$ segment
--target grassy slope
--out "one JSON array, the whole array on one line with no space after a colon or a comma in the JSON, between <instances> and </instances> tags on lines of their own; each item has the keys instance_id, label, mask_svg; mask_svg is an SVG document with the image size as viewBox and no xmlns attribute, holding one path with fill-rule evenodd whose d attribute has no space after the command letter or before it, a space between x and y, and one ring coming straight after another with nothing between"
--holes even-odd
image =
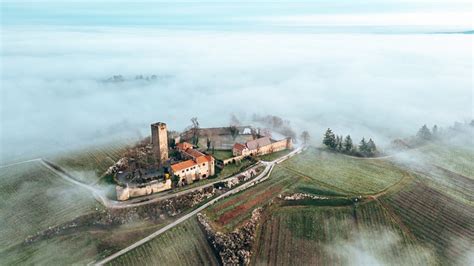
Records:
<instances>
[{"instance_id":1,"label":"grassy slope","mask_svg":"<svg viewBox=\"0 0 474 266\"><path fill-rule=\"evenodd\" d=\"M111 262L112 265L219 265L215 255L198 223L197 219L194 216L193 218L159 236L156 238L118 258Z\"/></svg>"},{"instance_id":2,"label":"grassy slope","mask_svg":"<svg viewBox=\"0 0 474 266\"><path fill-rule=\"evenodd\" d=\"M281 166L291 170L294 174L298 174L306 176L316 183L351 194L372 194L380 191L397 182L408 173L388 162L383 160L366 160L348 157L343 155L323 151L315 149L309 149L302 154L282 163Z\"/></svg>"},{"instance_id":3,"label":"grassy slope","mask_svg":"<svg viewBox=\"0 0 474 266\"><path fill-rule=\"evenodd\" d=\"M446 145L441 143L433 143L426 146L419 150L413 155L420 156L428 163L444 168L448 170L467 177L474 180L474 149L469 149L469 148L450 145Z\"/></svg>"},{"instance_id":4,"label":"grassy slope","mask_svg":"<svg viewBox=\"0 0 474 266\"><path fill-rule=\"evenodd\" d=\"M0 169L0 218L2 226L0 228L0 244L1 260L8 260L19 255L6 250L13 248L21 243L29 236L46 229L51 226L59 225L84 214L94 212L101 207L89 192L81 188L77 187L53 173L39 163L29 163Z\"/></svg>"}]
</instances>

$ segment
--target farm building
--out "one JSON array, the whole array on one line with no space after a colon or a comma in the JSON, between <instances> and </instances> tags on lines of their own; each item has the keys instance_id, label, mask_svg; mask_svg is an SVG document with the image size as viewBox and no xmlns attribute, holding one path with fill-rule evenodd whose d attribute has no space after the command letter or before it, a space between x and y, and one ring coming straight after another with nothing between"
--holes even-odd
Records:
<instances>
[{"instance_id":1,"label":"farm building","mask_svg":"<svg viewBox=\"0 0 474 266\"><path fill-rule=\"evenodd\" d=\"M240 143L235 143L232 149L233 156L258 156L280 151L287 149L291 149L293 144L291 138L286 138L282 140L278 141L274 140L269 137L264 137L248 141L244 144Z\"/></svg>"},{"instance_id":2,"label":"farm building","mask_svg":"<svg viewBox=\"0 0 474 266\"><path fill-rule=\"evenodd\" d=\"M215 174L215 161L213 157L209 155L206 155L195 149L194 150L192 145L186 142L181 143L177 144L177 149L186 160L175 164L171 165L171 169L173 174L179 176L181 180L185 178L188 183L202 178L206 178Z\"/></svg>"}]
</instances>

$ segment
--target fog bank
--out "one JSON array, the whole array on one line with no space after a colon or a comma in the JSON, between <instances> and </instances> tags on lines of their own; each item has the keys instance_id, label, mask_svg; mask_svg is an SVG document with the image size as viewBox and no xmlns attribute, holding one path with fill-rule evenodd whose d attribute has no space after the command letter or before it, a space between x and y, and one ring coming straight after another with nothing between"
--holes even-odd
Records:
<instances>
[{"instance_id":1,"label":"fog bank","mask_svg":"<svg viewBox=\"0 0 474 266\"><path fill-rule=\"evenodd\" d=\"M171 31L155 29L120 28L53 28L10 27L3 29L1 55L1 163L20 157L128 138L136 138L148 134L150 122L165 121L172 130L181 130L188 125L191 117L197 116L202 126L228 125L230 114L235 114L243 121L250 121L253 113L278 115L290 121L296 130L308 130L317 143L325 128L330 127L341 134L350 133L356 137L374 137L379 144L395 138L414 134L421 124L451 125L455 121L473 119L472 35L407 35L272 33L191 31ZM169 77L152 82L134 82L135 75L167 75ZM120 74L131 80L123 83L103 83L105 79Z\"/></svg>"}]
</instances>

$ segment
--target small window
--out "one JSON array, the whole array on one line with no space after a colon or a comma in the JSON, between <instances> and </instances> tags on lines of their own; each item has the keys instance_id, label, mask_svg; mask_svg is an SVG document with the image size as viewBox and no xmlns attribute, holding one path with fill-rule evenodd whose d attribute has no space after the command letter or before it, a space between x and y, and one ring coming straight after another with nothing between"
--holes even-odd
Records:
<instances>
[{"instance_id":1,"label":"small window","mask_svg":"<svg viewBox=\"0 0 474 266\"><path fill-rule=\"evenodd\" d=\"M205 166L205 163L203 163L202 166Z\"/></svg>"}]
</instances>

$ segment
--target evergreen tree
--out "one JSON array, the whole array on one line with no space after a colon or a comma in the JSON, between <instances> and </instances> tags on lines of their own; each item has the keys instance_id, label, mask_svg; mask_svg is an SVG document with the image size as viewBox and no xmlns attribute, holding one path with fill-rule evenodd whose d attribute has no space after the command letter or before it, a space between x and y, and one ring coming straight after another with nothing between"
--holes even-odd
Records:
<instances>
[{"instance_id":1,"label":"evergreen tree","mask_svg":"<svg viewBox=\"0 0 474 266\"><path fill-rule=\"evenodd\" d=\"M359 146L359 150L361 154L365 156L367 155L369 150L368 151L368 146L367 142L364 137L360 142Z\"/></svg>"},{"instance_id":2,"label":"evergreen tree","mask_svg":"<svg viewBox=\"0 0 474 266\"><path fill-rule=\"evenodd\" d=\"M373 155L376 153L377 149L375 144L373 140L370 138L367 144L367 150L368 154Z\"/></svg>"},{"instance_id":3,"label":"evergreen tree","mask_svg":"<svg viewBox=\"0 0 474 266\"><path fill-rule=\"evenodd\" d=\"M350 153L352 151L353 147L353 143L351 138L350 135L347 135L344 141L343 147L344 145L344 150L346 153Z\"/></svg>"},{"instance_id":4,"label":"evergreen tree","mask_svg":"<svg viewBox=\"0 0 474 266\"><path fill-rule=\"evenodd\" d=\"M417 137L423 140L429 140L431 139L432 135L430 131L426 125L425 123L420 129L417 134Z\"/></svg>"},{"instance_id":5,"label":"evergreen tree","mask_svg":"<svg viewBox=\"0 0 474 266\"><path fill-rule=\"evenodd\" d=\"M336 139L335 135L330 128L328 128L324 136L323 140L323 144L327 146L327 147L331 149L335 149L336 147Z\"/></svg>"}]
</instances>

